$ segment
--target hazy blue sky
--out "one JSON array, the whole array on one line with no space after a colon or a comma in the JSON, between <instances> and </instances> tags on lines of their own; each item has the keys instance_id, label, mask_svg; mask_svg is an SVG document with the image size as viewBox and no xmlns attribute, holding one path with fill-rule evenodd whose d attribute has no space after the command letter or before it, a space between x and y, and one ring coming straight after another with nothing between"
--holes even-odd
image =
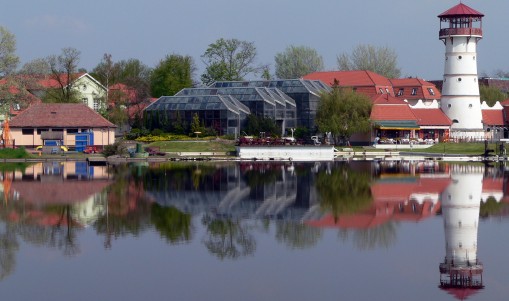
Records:
<instances>
[{"instance_id":1,"label":"hazy blue sky","mask_svg":"<svg viewBox=\"0 0 509 301\"><path fill-rule=\"evenodd\" d=\"M439 20L436 16L457 4L460 0L368 0L346 1L321 0L307 1L285 0L135 0L91 0L83 1L61 0L32 1L20 0L3 3L0 13L0 23L17 37L17 54L24 62L54 54L59 54L62 48L73 47L81 51L80 67L90 70L97 65L104 53L111 53L115 61L136 57L151 68L168 54L174 53L193 56L198 68L197 78L204 69L200 58L209 44L220 38L234 38L254 42L258 51L258 62L274 66L274 56L290 45L305 45L316 49L323 56L327 70L336 69L336 56L343 52L349 52L360 43L391 47L397 52L402 76L416 76L430 80L442 78L444 46L438 39ZM492 73L498 69L509 71L508 49L509 39L509 1L495 1L465 0L464 3L485 14L483 25L484 37L478 46L479 72Z\"/></svg>"}]
</instances>

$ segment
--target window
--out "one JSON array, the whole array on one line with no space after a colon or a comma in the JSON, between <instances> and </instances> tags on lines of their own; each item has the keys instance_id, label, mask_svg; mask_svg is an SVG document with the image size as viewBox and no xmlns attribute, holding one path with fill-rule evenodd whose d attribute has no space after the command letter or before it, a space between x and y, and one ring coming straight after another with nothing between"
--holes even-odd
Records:
<instances>
[{"instance_id":1,"label":"window","mask_svg":"<svg viewBox=\"0 0 509 301\"><path fill-rule=\"evenodd\" d=\"M460 59L461 61L462 57L461 55L457 57L459 58L457 59Z\"/></svg>"},{"instance_id":2,"label":"window","mask_svg":"<svg viewBox=\"0 0 509 301\"><path fill-rule=\"evenodd\" d=\"M448 104L448 108L452 107L451 106L451 104Z\"/></svg>"},{"instance_id":3,"label":"window","mask_svg":"<svg viewBox=\"0 0 509 301\"><path fill-rule=\"evenodd\" d=\"M98 99L94 99L93 108L93 109L97 111L98 109L99 111L100 105L100 100Z\"/></svg>"},{"instance_id":4,"label":"window","mask_svg":"<svg viewBox=\"0 0 509 301\"><path fill-rule=\"evenodd\" d=\"M382 88L379 88L380 93L383 94L384 94L384 92Z\"/></svg>"},{"instance_id":5,"label":"window","mask_svg":"<svg viewBox=\"0 0 509 301\"><path fill-rule=\"evenodd\" d=\"M389 92L389 89L387 88L385 88L387 94L391 94Z\"/></svg>"},{"instance_id":6,"label":"window","mask_svg":"<svg viewBox=\"0 0 509 301\"><path fill-rule=\"evenodd\" d=\"M462 80L462 78L458 78L458 82L461 82Z\"/></svg>"},{"instance_id":7,"label":"window","mask_svg":"<svg viewBox=\"0 0 509 301\"><path fill-rule=\"evenodd\" d=\"M69 134L73 133L77 133L79 132L77 128L69 128L68 130L67 128L67 133Z\"/></svg>"},{"instance_id":8,"label":"window","mask_svg":"<svg viewBox=\"0 0 509 301\"><path fill-rule=\"evenodd\" d=\"M13 105L13 109L14 111L18 111L22 108L20 108L20 104L18 103L14 103Z\"/></svg>"},{"instance_id":9,"label":"window","mask_svg":"<svg viewBox=\"0 0 509 301\"><path fill-rule=\"evenodd\" d=\"M81 99L82 103L85 103L83 104L88 105L88 100L86 97Z\"/></svg>"},{"instance_id":10,"label":"window","mask_svg":"<svg viewBox=\"0 0 509 301\"><path fill-rule=\"evenodd\" d=\"M469 108L472 108L472 104L469 104Z\"/></svg>"},{"instance_id":11,"label":"window","mask_svg":"<svg viewBox=\"0 0 509 301\"><path fill-rule=\"evenodd\" d=\"M417 88L412 88L411 96L412 95L416 95L417 93Z\"/></svg>"},{"instance_id":12,"label":"window","mask_svg":"<svg viewBox=\"0 0 509 301\"><path fill-rule=\"evenodd\" d=\"M32 128L22 128L22 135L33 135L34 133L34 129Z\"/></svg>"},{"instance_id":13,"label":"window","mask_svg":"<svg viewBox=\"0 0 509 301\"><path fill-rule=\"evenodd\" d=\"M432 88L428 88L428 90L430 94L431 95L435 95L434 90Z\"/></svg>"},{"instance_id":14,"label":"window","mask_svg":"<svg viewBox=\"0 0 509 301\"><path fill-rule=\"evenodd\" d=\"M400 96L402 96L404 92L404 89L402 88L400 88L397 95Z\"/></svg>"}]
</instances>

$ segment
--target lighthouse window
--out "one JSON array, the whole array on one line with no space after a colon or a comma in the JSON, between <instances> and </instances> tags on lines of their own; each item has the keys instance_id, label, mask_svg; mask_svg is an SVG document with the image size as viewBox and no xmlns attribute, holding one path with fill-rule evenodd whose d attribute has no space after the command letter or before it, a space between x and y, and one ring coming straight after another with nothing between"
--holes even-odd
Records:
<instances>
[{"instance_id":1,"label":"lighthouse window","mask_svg":"<svg viewBox=\"0 0 509 301\"><path fill-rule=\"evenodd\" d=\"M469 108L472 108L472 104L469 104Z\"/></svg>"},{"instance_id":2,"label":"lighthouse window","mask_svg":"<svg viewBox=\"0 0 509 301\"><path fill-rule=\"evenodd\" d=\"M476 60L476 56L473 56L473 60Z\"/></svg>"},{"instance_id":3,"label":"lighthouse window","mask_svg":"<svg viewBox=\"0 0 509 301\"><path fill-rule=\"evenodd\" d=\"M462 78L458 78L458 81L461 82L462 80Z\"/></svg>"},{"instance_id":4,"label":"lighthouse window","mask_svg":"<svg viewBox=\"0 0 509 301\"><path fill-rule=\"evenodd\" d=\"M448 104L448 108L452 107L451 106L451 104Z\"/></svg>"},{"instance_id":5,"label":"lighthouse window","mask_svg":"<svg viewBox=\"0 0 509 301\"><path fill-rule=\"evenodd\" d=\"M474 78L474 82L477 82L477 78Z\"/></svg>"},{"instance_id":6,"label":"lighthouse window","mask_svg":"<svg viewBox=\"0 0 509 301\"><path fill-rule=\"evenodd\" d=\"M462 57L461 55L457 57L459 58L457 59L460 59L461 61Z\"/></svg>"}]
</instances>

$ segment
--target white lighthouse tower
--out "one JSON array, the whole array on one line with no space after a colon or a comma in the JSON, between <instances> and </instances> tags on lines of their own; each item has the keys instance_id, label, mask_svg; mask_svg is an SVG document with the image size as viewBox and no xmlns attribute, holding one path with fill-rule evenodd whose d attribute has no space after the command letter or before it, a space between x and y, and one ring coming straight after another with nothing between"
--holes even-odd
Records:
<instances>
[{"instance_id":1,"label":"white lighthouse tower","mask_svg":"<svg viewBox=\"0 0 509 301\"><path fill-rule=\"evenodd\" d=\"M453 122L450 135L451 138L484 139L477 69L477 58L476 47L478 42L482 37L482 20L483 14L461 3L439 15L440 21L440 27L439 38L444 42L446 50L445 55L445 63L442 92L441 105L442 110Z\"/></svg>"}]
</instances>

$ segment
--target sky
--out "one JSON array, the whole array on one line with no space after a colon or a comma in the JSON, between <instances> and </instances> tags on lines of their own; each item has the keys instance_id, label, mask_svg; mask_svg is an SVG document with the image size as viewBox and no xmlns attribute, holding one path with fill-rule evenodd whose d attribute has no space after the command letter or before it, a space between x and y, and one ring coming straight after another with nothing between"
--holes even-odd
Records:
<instances>
[{"instance_id":1,"label":"sky","mask_svg":"<svg viewBox=\"0 0 509 301\"><path fill-rule=\"evenodd\" d=\"M61 0L19 0L3 3L0 12L0 24L16 36L17 53L22 63L60 53L63 48L72 47L81 51L79 67L91 71L101 60L105 52L111 54L114 61L133 58L138 59L149 67L155 67L159 61L171 54L188 55L194 58L197 68L197 79L205 68L200 57L210 44L221 38L229 39L233 38L254 43L258 52L257 63L270 65L274 69L274 56L291 45L312 47L323 57L326 70L337 70L337 55L345 52L350 53L359 43L392 48L398 54L398 65L402 71L402 78L411 76L432 80L441 79L443 72L444 44L438 39L439 23L438 14L458 4L460 0L358 0L354 1L328 0L299 1L293 0L91 0L85 1ZM507 52L509 48L509 17L509 1L495 0L463 0L465 4L485 14L483 21L483 37L478 46L478 70L480 74L492 75L496 70L509 71Z\"/></svg>"}]
</instances>

